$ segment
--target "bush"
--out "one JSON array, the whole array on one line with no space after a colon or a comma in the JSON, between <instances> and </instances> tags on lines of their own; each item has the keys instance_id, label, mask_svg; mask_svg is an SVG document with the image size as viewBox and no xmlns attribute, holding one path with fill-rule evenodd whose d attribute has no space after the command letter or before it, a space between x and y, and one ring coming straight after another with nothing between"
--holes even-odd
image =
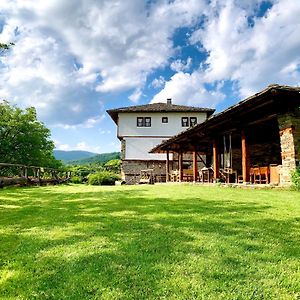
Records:
<instances>
[{"instance_id":1,"label":"bush","mask_svg":"<svg viewBox=\"0 0 300 300\"><path fill-rule=\"evenodd\" d=\"M77 184L81 184L82 182L82 177L78 176L72 176L70 180L71 182L72 183Z\"/></svg>"},{"instance_id":2,"label":"bush","mask_svg":"<svg viewBox=\"0 0 300 300\"><path fill-rule=\"evenodd\" d=\"M300 191L300 167L299 167L293 172L292 173L292 187L296 190Z\"/></svg>"},{"instance_id":3,"label":"bush","mask_svg":"<svg viewBox=\"0 0 300 300\"><path fill-rule=\"evenodd\" d=\"M88 177L88 184L93 185L114 185L115 183L115 181L120 180L120 176L114 173L106 171L102 171L104 172L99 172L94 174L90 174Z\"/></svg>"}]
</instances>

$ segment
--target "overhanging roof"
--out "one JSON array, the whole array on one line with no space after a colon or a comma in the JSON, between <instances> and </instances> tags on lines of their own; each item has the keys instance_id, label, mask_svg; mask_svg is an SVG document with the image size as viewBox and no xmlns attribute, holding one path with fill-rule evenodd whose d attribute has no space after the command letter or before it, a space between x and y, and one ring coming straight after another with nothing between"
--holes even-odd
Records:
<instances>
[{"instance_id":1,"label":"overhanging roof","mask_svg":"<svg viewBox=\"0 0 300 300\"><path fill-rule=\"evenodd\" d=\"M151 150L150 153L162 153L167 151L176 149L177 145L182 144L186 145L188 141L194 140L196 144L207 143L211 135L232 130L234 128L241 127L249 122L259 118L264 118L278 112L283 111L300 104L300 88L296 87L286 86L274 84L275 85L270 85L265 89L258 93L245 99L208 119L204 122L196 125L180 133L158 145ZM195 137L197 137L196 142Z\"/></svg>"}]
</instances>

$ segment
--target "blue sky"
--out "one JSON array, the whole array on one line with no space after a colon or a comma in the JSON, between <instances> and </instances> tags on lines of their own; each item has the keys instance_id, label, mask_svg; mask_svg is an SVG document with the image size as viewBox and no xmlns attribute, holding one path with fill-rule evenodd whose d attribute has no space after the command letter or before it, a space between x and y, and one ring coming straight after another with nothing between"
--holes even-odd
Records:
<instances>
[{"instance_id":1,"label":"blue sky","mask_svg":"<svg viewBox=\"0 0 300 300\"><path fill-rule=\"evenodd\" d=\"M119 142L116 137L116 127L105 111L110 108L166 101L170 96L175 104L189 105L215 108L219 111L273 83L295 85L300 84L300 0L274 0L270 1L248 0L159 0L155 1L129 0L76 0L72 1L0 0L0 42L15 42L13 49L0 58L0 99L6 99L20 107L35 106L39 117L51 130L57 149L69 150L80 149L101 153L119 150Z\"/></svg>"}]
</instances>

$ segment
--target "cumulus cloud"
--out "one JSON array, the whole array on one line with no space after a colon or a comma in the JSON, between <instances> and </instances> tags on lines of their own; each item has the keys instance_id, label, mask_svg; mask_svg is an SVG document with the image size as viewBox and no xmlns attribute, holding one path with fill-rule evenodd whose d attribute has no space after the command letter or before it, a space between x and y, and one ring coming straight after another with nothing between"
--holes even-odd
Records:
<instances>
[{"instance_id":1,"label":"cumulus cloud","mask_svg":"<svg viewBox=\"0 0 300 300\"><path fill-rule=\"evenodd\" d=\"M178 72L185 71L189 70L192 64L192 59L191 57L187 57L189 58L185 61L178 59L172 62L170 66L170 68L174 71Z\"/></svg>"},{"instance_id":2,"label":"cumulus cloud","mask_svg":"<svg viewBox=\"0 0 300 300\"><path fill-rule=\"evenodd\" d=\"M205 6L205 1L191 0L160 1L152 2L136 0L118 1L100 1L84 0L72 1L0 0L0 23L4 24L0 37L0 42L13 41L17 43L6 57L1 59L0 95L22 105L35 105L42 118L49 123L62 123L70 125L78 124L96 116L101 110L99 102L103 101L105 93L136 89L130 98L137 102L141 94L140 90L146 82L148 75L156 69L166 66L173 51L172 35L177 28L196 24Z\"/></svg>"},{"instance_id":3,"label":"cumulus cloud","mask_svg":"<svg viewBox=\"0 0 300 300\"><path fill-rule=\"evenodd\" d=\"M224 99L224 95L220 92L221 84L215 90L209 91L205 88L203 80L200 72L193 72L192 74L180 72L171 77L170 81L166 82L164 88L157 94L153 98L152 102L162 102L168 98L172 98L173 102L177 104L181 104L188 105L197 106L214 107L216 104Z\"/></svg>"},{"instance_id":4,"label":"cumulus cloud","mask_svg":"<svg viewBox=\"0 0 300 300\"><path fill-rule=\"evenodd\" d=\"M136 88L138 89L134 89L136 90L128 97L132 102L137 103L141 97L142 96L142 92L140 88Z\"/></svg>"},{"instance_id":5,"label":"cumulus cloud","mask_svg":"<svg viewBox=\"0 0 300 300\"><path fill-rule=\"evenodd\" d=\"M247 96L261 89L271 83L299 85L300 41L299 37L300 27L300 21L299 17L300 9L300 1L274 1L273 5L262 18L255 16L255 6L245 8L232 1L227 1L225 5L212 8L206 22L204 27L194 32L191 38L191 43L200 43L205 50L209 53L206 63L208 67L203 74L206 81L211 82L225 79L239 82L241 96ZM252 15L253 24L249 25L249 19ZM216 9L218 9L218 14L216 14Z\"/></svg>"},{"instance_id":6,"label":"cumulus cloud","mask_svg":"<svg viewBox=\"0 0 300 300\"><path fill-rule=\"evenodd\" d=\"M151 83L151 86L155 88L159 88L163 87L166 81L164 77L163 76L159 76L159 77L154 79Z\"/></svg>"}]
</instances>

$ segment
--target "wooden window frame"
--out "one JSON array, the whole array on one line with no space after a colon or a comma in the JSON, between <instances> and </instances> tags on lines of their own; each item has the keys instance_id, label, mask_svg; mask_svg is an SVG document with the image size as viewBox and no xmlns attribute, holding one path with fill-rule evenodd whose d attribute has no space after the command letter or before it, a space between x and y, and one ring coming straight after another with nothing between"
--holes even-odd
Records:
<instances>
[{"instance_id":1,"label":"wooden window frame","mask_svg":"<svg viewBox=\"0 0 300 300\"><path fill-rule=\"evenodd\" d=\"M151 127L151 117L144 117L144 127ZM148 120L148 121L145 120L149 119Z\"/></svg>"},{"instance_id":2,"label":"wooden window frame","mask_svg":"<svg viewBox=\"0 0 300 300\"><path fill-rule=\"evenodd\" d=\"M137 127L151 127L151 117L137 117Z\"/></svg>"},{"instance_id":3,"label":"wooden window frame","mask_svg":"<svg viewBox=\"0 0 300 300\"><path fill-rule=\"evenodd\" d=\"M189 125L192 126L196 125L197 123L197 117L190 117L189 120ZM192 121L193 120L195 121Z\"/></svg>"},{"instance_id":4,"label":"wooden window frame","mask_svg":"<svg viewBox=\"0 0 300 300\"><path fill-rule=\"evenodd\" d=\"M181 123L182 127L189 127L189 118L187 117L182 117L181 119Z\"/></svg>"},{"instance_id":5,"label":"wooden window frame","mask_svg":"<svg viewBox=\"0 0 300 300\"><path fill-rule=\"evenodd\" d=\"M137 117L137 127L144 127L144 118L142 117Z\"/></svg>"}]
</instances>

